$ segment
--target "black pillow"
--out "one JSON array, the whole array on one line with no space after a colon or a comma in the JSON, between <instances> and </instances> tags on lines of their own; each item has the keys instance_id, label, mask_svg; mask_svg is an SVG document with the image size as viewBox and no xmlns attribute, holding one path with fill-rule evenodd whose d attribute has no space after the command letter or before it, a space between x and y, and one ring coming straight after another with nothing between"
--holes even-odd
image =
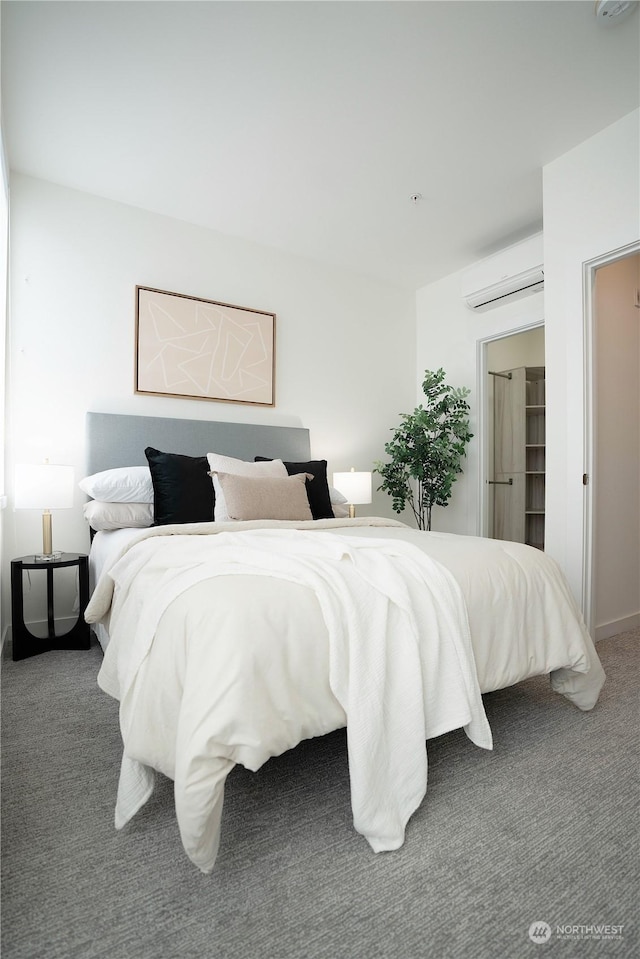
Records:
<instances>
[{"instance_id":1,"label":"black pillow","mask_svg":"<svg viewBox=\"0 0 640 959\"><path fill-rule=\"evenodd\" d=\"M312 515L314 520L329 518L335 518L331 502L327 476L327 460L321 460L304 462L284 462L288 475L303 473L310 473L315 478L306 481L306 490ZM267 461L272 458L256 456L253 461Z\"/></svg>"},{"instance_id":2,"label":"black pillow","mask_svg":"<svg viewBox=\"0 0 640 959\"><path fill-rule=\"evenodd\" d=\"M154 492L154 526L179 523L210 522L214 521L214 493L212 480L208 474L209 468L207 457L191 457L186 455L162 452L147 446L145 453L149 464Z\"/></svg>"}]
</instances>

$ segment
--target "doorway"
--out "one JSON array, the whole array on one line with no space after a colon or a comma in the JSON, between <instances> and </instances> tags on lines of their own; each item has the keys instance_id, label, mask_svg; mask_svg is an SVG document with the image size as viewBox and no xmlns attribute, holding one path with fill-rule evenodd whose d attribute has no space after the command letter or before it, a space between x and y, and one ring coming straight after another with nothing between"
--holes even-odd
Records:
<instances>
[{"instance_id":1,"label":"doorway","mask_svg":"<svg viewBox=\"0 0 640 959\"><path fill-rule=\"evenodd\" d=\"M504 505L519 492L516 488L520 481L520 477L504 474L500 463L496 464L496 396L503 394L502 386L510 387L513 379L506 383L506 375L512 371L526 369L545 370L544 324L538 323L495 336L479 342L480 365L479 374L481 415L479 425L480 473L479 535L491 538L515 538L512 531L515 527L511 523L505 528ZM525 540L525 520L523 512L521 524L523 532L521 539ZM536 504L544 510L544 492L541 501ZM525 496L524 484L521 493ZM523 485L525 468L523 464Z\"/></svg>"},{"instance_id":2,"label":"doorway","mask_svg":"<svg viewBox=\"0 0 640 959\"><path fill-rule=\"evenodd\" d=\"M590 387L585 426L585 466L589 483L585 500L585 535L584 578L585 616L593 638L599 640L640 624L640 496L638 480L640 473L640 245L636 245L585 265L585 340L587 347L585 378Z\"/></svg>"}]
</instances>

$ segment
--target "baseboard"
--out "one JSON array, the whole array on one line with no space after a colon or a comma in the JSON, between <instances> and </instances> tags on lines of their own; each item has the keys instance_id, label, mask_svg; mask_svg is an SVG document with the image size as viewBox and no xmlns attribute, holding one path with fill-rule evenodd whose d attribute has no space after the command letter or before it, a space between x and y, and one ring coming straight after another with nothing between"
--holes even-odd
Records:
<instances>
[{"instance_id":1,"label":"baseboard","mask_svg":"<svg viewBox=\"0 0 640 959\"><path fill-rule=\"evenodd\" d=\"M597 626L595 630L595 642L597 642L623 632L640 627L640 612L633 615L608 623Z\"/></svg>"}]
</instances>

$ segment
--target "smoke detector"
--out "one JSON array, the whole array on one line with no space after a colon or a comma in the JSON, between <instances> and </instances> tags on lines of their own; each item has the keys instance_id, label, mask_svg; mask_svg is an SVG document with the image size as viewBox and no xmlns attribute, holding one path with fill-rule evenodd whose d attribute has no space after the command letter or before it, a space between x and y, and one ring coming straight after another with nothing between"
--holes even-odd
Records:
<instances>
[{"instance_id":1,"label":"smoke detector","mask_svg":"<svg viewBox=\"0 0 640 959\"><path fill-rule=\"evenodd\" d=\"M604 25L610 25L619 23L632 13L639 5L638 0L597 0L595 7L595 14L598 22Z\"/></svg>"}]
</instances>

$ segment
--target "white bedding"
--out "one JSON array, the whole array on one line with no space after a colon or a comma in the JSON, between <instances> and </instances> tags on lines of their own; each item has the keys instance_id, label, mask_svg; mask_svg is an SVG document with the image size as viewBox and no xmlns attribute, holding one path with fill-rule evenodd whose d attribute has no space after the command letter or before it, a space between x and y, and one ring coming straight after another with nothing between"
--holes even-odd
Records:
<instances>
[{"instance_id":1,"label":"white bedding","mask_svg":"<svg viewBox=\"0 0 640 959\"><path fill-rule=\"evenodd\" d=\"M129 542L138 537L141 529L135 528L126 528L117 530L99 531L93 537L89 557L89 572L90 592L93 593L103 571L109 568L126 547ZM109 640L109 635L105 624L101 622L95 622L92 627L103 650L105 650Z\"/></svg>"},{"instance_id":2,"label":"white bedding","mask_svg":"<svg viewBox=\"0 0 640 959\"><path fill-rule=\"evenodd\" d=\"M518 544L414 531L395 521L365 519L346 522L205 524L138 531L120 559L103 574L86 613L90 623L108 617L111 638L99 677L100 687L118 699L124 748L115 824L122 827L152 793L154 768L174 779L177 816L185 851L204 872L212 870L218 849L225 777L237 761L251 769L307 738L347 725L354 824L375 850L395 848L403 842L406 822L425 794L427 774L425 739L462 726L476 744L490 749L491 737L479 694L540 673L552 673L552 685L582 708L593 707L605 676L558 567L540 552Z\"/></svg>"}]
</instances>

